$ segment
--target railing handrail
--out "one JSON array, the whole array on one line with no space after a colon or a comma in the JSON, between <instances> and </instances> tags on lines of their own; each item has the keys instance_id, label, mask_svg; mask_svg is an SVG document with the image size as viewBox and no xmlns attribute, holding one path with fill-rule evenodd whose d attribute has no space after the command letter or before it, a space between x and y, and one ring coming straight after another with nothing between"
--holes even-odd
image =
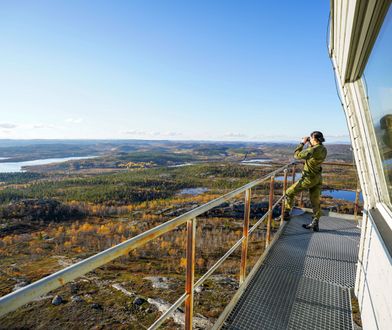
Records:
<instances>
[{"instance_id":1,"label":"railing handrail","mask_svg":"<svg viewBox=\"0 0 392 330\"><path fill-rule=\"evenodd\" d=\"M297 162L290 162L261 178L253 181L228 193L179 216L142 233L119 244L63 269L17 290L6 295L0 298L0 317L47 293L62 286L71 281L113 260L146 243L157 237L162 235L208 211L215 207L260 184L273 177L278 173L283 171ZM183 298L182 296L177 302ZM198 285L201 284L199 280ZM265 217L269 212L264 215Z\"/></svg>"}]
</instances>

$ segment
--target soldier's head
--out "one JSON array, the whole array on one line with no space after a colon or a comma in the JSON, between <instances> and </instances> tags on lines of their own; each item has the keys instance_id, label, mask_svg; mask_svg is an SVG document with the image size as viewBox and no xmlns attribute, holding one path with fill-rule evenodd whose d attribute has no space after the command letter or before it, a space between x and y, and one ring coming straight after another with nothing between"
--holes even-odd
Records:
<instances>
[{"instance_id":1,"label":"soldier's head","mask_svg":"<svg viewBox=\"0 0 392 330\"><path fill-rule=\"evenodd\" d=\"M325 140L322 133L319 131L315 131L310 134L310 141L311 145L321 144L326 141Z\"/></svg>"}]
</instances>

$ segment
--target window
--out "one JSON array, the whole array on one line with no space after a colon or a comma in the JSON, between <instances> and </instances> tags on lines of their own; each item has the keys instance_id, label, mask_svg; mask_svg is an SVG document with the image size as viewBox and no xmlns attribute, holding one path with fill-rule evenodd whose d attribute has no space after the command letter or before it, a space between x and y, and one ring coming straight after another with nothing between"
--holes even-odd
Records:
<instances>
[{"instance_id":1,"label":"window","mask_svg":"<svg viewBox=\"0 0 392 330\"><path fill-rule=\"evenodd\" d=\"M365 70L365 75L368 99L379 151L381 156L383 171L388 189L389 195L388 201L391 201L392 193L392 12L390 8L375 44Z\"/></svg>"}]
</instances>

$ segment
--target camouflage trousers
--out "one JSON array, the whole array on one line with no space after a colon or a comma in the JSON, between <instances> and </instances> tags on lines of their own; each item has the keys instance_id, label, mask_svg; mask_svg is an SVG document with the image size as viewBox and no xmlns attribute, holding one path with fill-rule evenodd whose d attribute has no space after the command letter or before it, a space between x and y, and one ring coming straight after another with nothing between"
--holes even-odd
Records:
<instances>
[{"instance_id":1,"label":"camouflage trousers","mask_svg":"<svg viewBox=\"0 0 392 330\"><path fill-rule=\"evenodd\" d=\"M322 179L321 174L314 177L310 177L305 175L298 181L289 187L286 191L286 195L285 210L290 212L293 207L294 201L295 196L301 191L308 190L312 206L314 218L319 219L321 216L320 199L322 183Z\"/></svg>"}]
</instances>

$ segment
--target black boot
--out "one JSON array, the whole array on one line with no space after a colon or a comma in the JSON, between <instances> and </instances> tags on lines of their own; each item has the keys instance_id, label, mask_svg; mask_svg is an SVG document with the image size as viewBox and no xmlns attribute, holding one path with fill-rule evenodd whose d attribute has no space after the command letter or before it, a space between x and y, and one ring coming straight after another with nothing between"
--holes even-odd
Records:
<instances>
[{"instance_id":1,"label":"black boot","mask_svg":"<svg viewBox=\"0 0 392 330\"><path fill-rule=\"evenodd\" d=\"M319 220L315 218L313 218L311 223L309 224L303 224L302 226L306 229L313 229L313 231L318 232L319 230Z\"/></svg>"},{"instance_id":2,"label":"black boot","mask_svg":"<svg viewBox=\"0 0 392 330\"><path fill-rule=\"evenodd\" d=\"M314 219L313 222L314 220L313 231L315 232L319 232L319 219Z\"/></svg>"}]
</instances>

